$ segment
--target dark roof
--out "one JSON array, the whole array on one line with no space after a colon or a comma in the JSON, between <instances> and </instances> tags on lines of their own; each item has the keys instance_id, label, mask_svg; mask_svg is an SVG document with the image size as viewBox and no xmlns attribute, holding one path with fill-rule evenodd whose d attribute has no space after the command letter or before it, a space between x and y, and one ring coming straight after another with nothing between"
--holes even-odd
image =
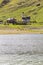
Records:
<instances>
[{"instance_id":1,"label":"dark roof","mask_svg":"<svg viewBox=\"0 0 43 65\"><path fill-rule=\"evenodd\" d=\"M29 17L22 17L22 19L26 19L24 20L30 19L30 15Z\"/></svg>"}]
</instances>

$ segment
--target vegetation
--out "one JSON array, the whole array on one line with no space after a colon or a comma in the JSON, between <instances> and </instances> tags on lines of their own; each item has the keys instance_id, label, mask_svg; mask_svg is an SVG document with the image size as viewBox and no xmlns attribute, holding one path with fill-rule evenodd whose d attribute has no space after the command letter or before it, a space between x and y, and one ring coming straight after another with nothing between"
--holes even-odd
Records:
<instances>
[{"instance_id":1,"label":"vegetation","mask_svg":"<svg viewBox=\"0 0 43 65\"><path fill-rule=\"evenodd\" d=\"M2 25L0 24L0 30L1 28L19 28L19 29L24 29L24 28L27 29L27 28L30 28L31 29L31 28L34 28L35 29L35 28L43 28L43 0L0 0L0 20L3 20L3 22L6 22L6 21L8 18L12 18L13 17L13 18L16 18L18 22L19 21L19 22L22 22L22 17L21 16L22 16L22 12L24 12L26 16L30 16L31 17L29 25L24 26L24 25L12 25L11 23L10 25L6 25L6 26L2 24ZM6 3L3 2L5 1ZM3 5L4 4L4 5ZM3 5L3 6L2 5Z\"/></svg>"},{"instance_id":2,"label":"vegetation","mask_svg":"<svg viewBox=\"0 0 43 65\"><path fill-rule=\"evenodd\" d=\"M43 0L31 0L33 1L29 0L10 0L10 2L6 4L2 7L0 7L0 19L4 20L5 21L7 20L5 19L12 17L16 18L16 19L21 21L21 13L24 12L25 12L26 16L30 16L31 17L31 21L43 22ZM4 0L0 0L0 6L1 4L3 1ZM38 4L40 3L40 5L38 7L37 4ZM7 1L8 0L6 0L6 1Z\"/></svg>"}]
</instances>

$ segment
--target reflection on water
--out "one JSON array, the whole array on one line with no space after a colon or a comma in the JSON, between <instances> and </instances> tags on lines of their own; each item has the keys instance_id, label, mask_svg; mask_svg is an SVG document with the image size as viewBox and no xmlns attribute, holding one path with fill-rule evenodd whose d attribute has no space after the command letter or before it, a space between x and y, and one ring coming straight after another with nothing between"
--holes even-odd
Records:
<instances>
[{"instance_id":1,"label":"reflection on water","mask_svg":"<svg viewBox=\"0 0 43 65\"><path fill-rule=\"evenodd\" d=\"M26 34L18 35L20 34L16 35L0 35L0 65L43 65L43 34Z\"/></svg>"}]
</instances>

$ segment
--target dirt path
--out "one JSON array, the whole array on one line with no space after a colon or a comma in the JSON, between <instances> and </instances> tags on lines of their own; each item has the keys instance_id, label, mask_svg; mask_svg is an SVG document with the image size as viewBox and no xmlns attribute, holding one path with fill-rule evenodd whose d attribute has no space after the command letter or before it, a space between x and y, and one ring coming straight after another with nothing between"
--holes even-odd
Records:
<instances>
[{"instance_id":1,"label":"dirt path","mask_svg":"<svg viewBox=\"0 0 43 65\"><path fill-rule=\"evenodd\" d=\"M29 30L31 29L27 30L23 30L11 29L6 29L4 30L0 30L0 34L43 34L43 29L33 29Z\"/></svg>"}]
</instances>

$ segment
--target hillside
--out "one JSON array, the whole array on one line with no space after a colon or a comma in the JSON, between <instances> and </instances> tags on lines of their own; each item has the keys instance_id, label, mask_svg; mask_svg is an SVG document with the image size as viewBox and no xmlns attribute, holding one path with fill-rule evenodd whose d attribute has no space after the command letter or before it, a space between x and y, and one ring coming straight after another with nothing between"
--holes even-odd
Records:
<instances>
[{"instance_id":1,"label":"hillside","mask_svg":"<svg viewBox=\"0 0 43 65\"><path fill-rule=\"evenodd\" d=\"M0 7L0 19L4 20L5 22L7 18L12 17L16 18L16 19L21 21L21 16L22 12L24 12L26 16L30 16L31 17L31 21L43 22L43 0L11 0L5 4L4 5L2 3L3 1L4 0L0 0L0 4L1 6L1 3L4 6Z\"/></svg>"}]
</instances>

